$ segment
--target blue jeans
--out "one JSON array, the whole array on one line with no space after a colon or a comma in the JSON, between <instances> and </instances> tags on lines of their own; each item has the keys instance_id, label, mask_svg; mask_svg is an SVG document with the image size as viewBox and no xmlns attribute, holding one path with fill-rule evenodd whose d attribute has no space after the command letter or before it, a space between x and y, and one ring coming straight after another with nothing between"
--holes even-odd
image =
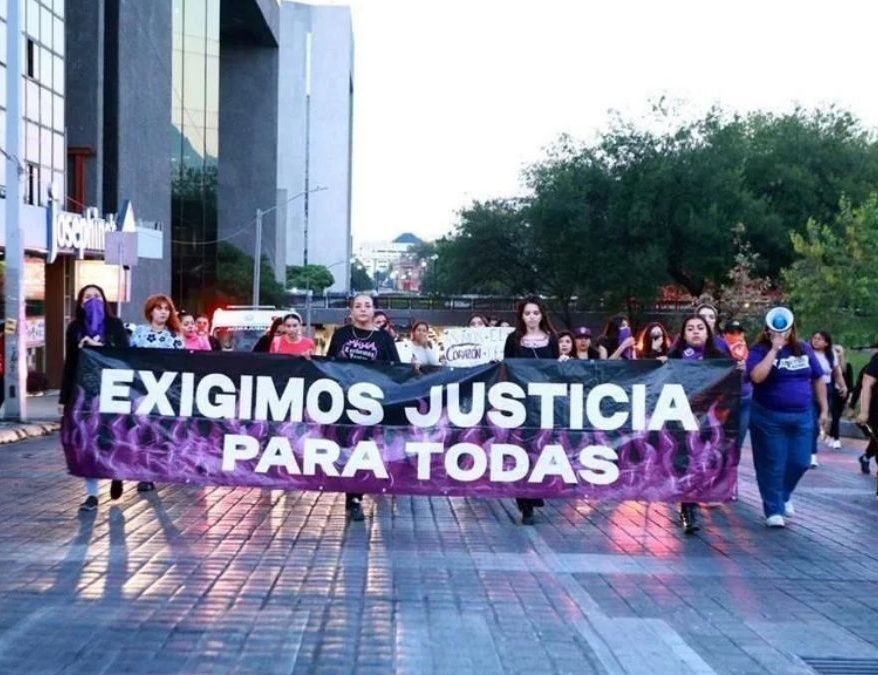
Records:
<instances>
[{"instance_id":1,"label":"blue jeans","mask_svg":"<svg viewBox=\"0 0 878 675\"><path fill-rule=\"evenodd\" d=\"M771 410L753 401L750 422L751 442L758 486L763 502L765 516L783 515L785 503L789 500L798 482L810 466L811 447L814 430L814 417L812 411L787 412Z\"/></svg>"}]
</instances>

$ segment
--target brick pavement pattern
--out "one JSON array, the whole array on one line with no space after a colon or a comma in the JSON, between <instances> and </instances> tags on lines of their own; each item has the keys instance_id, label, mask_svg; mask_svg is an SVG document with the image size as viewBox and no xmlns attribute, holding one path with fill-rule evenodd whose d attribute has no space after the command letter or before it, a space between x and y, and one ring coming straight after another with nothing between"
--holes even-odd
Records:
<instances>
[{"instance_id":1,"label":"brick pavement pattern","mask_svg":"<svg viewBox=\"0 0 878 675\"><path fill-rule=\"evenodd\" d=\"M740 502L702 509L703 531L688 539L678 530L674 508L664 504L551 502L532 528L521 527L513 501L454 498L366 497L366 522L346 523L342 495L168 485L141 495L128 483L121 501L111 502L104 482L98 512L77 513L85 492L81 480L68 476L55 435L3 446L0 459L0 673L227 672L280 673L651 673L810 673L810 659L846 659L866 673L878 665L878 515L874 477L858 473L857 448L821 453L821 467L805 476L796 504L798 513L786 531L764 528L748 452L741 467Z\"/></svg>"}]
</instances>

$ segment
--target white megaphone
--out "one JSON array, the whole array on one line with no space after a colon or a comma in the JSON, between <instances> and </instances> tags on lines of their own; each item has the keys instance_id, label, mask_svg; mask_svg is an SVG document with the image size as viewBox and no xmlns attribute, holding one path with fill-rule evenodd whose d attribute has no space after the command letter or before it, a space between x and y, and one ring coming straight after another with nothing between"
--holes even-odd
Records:
<instances>
[{"instance_id":1,"label":"white megaphone","mask_svg":"<svg viewBox=\"0 0 878 675\"><path fill-rule=\"evenodd\" d=\"M787 307L774 307L766 314L765 321L767 328L771 331L779 333L786 333L791 330L794 322L794 315Z\"/></svg>"}]
</instances>

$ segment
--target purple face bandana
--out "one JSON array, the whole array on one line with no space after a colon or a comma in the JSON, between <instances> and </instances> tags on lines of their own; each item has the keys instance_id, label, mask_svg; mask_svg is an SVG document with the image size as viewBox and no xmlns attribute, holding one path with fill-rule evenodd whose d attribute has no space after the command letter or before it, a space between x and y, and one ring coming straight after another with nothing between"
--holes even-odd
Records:
<instances>
[{"instance_id":1,"label":"purple face bandana","mask_svg":"<svg viewBox=\"0 0 878 675\"><path fill-rule=\"evenodd\" d=\"M85 318L85 324L83 328L83 337L99 338L103 341L105 334L105 305L103 299L99 297L94 297L85 302L83 307Z\"/></svg>"},{"instance_id":2,"label":"purple face bandana","mask_svg":"<svg viewBox=\"0 0 878 675\"><path fill-rule=\"evenodd\" d=\"M622 343L633 335L629 326L622 326L619 330L619 342ZM633 348L626 348L622 354L623 358L627 359L631 359L633 356Z\"/></svg>"}]
</instances>

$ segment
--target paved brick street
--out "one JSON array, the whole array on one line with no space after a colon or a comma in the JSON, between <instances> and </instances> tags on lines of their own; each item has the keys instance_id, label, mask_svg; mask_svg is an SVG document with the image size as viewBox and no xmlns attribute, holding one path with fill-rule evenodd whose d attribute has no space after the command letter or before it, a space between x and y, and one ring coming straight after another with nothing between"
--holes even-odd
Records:
<instances>
[{"instance_id":1,"label":"paved brick street","mask_svg":"<svg viewBox=\"0 0 878 675\"><path fill-rule=\"evenodd\" d=\"M367 522L346 525L341 495L236 489L166 486L144 497L128 485L121 501L110 503L105 484L98 512L79 515L82 482L67 475L56 436L4 446L0 455L0 672L389 672L728 673L812 673L804 659L850 659L865 673L878 666L878 519L874 478L858 473L855 448L821 453L822 466L806 477L797 502L798 516L785 531L767 531L762 524L749 455L743 460L740 502L702 510L705 529L693 538L683 538L667 505L551 503L532 529L518 526L513 502L436 498L366 498Z\"/></svg>"}]
</instances>

